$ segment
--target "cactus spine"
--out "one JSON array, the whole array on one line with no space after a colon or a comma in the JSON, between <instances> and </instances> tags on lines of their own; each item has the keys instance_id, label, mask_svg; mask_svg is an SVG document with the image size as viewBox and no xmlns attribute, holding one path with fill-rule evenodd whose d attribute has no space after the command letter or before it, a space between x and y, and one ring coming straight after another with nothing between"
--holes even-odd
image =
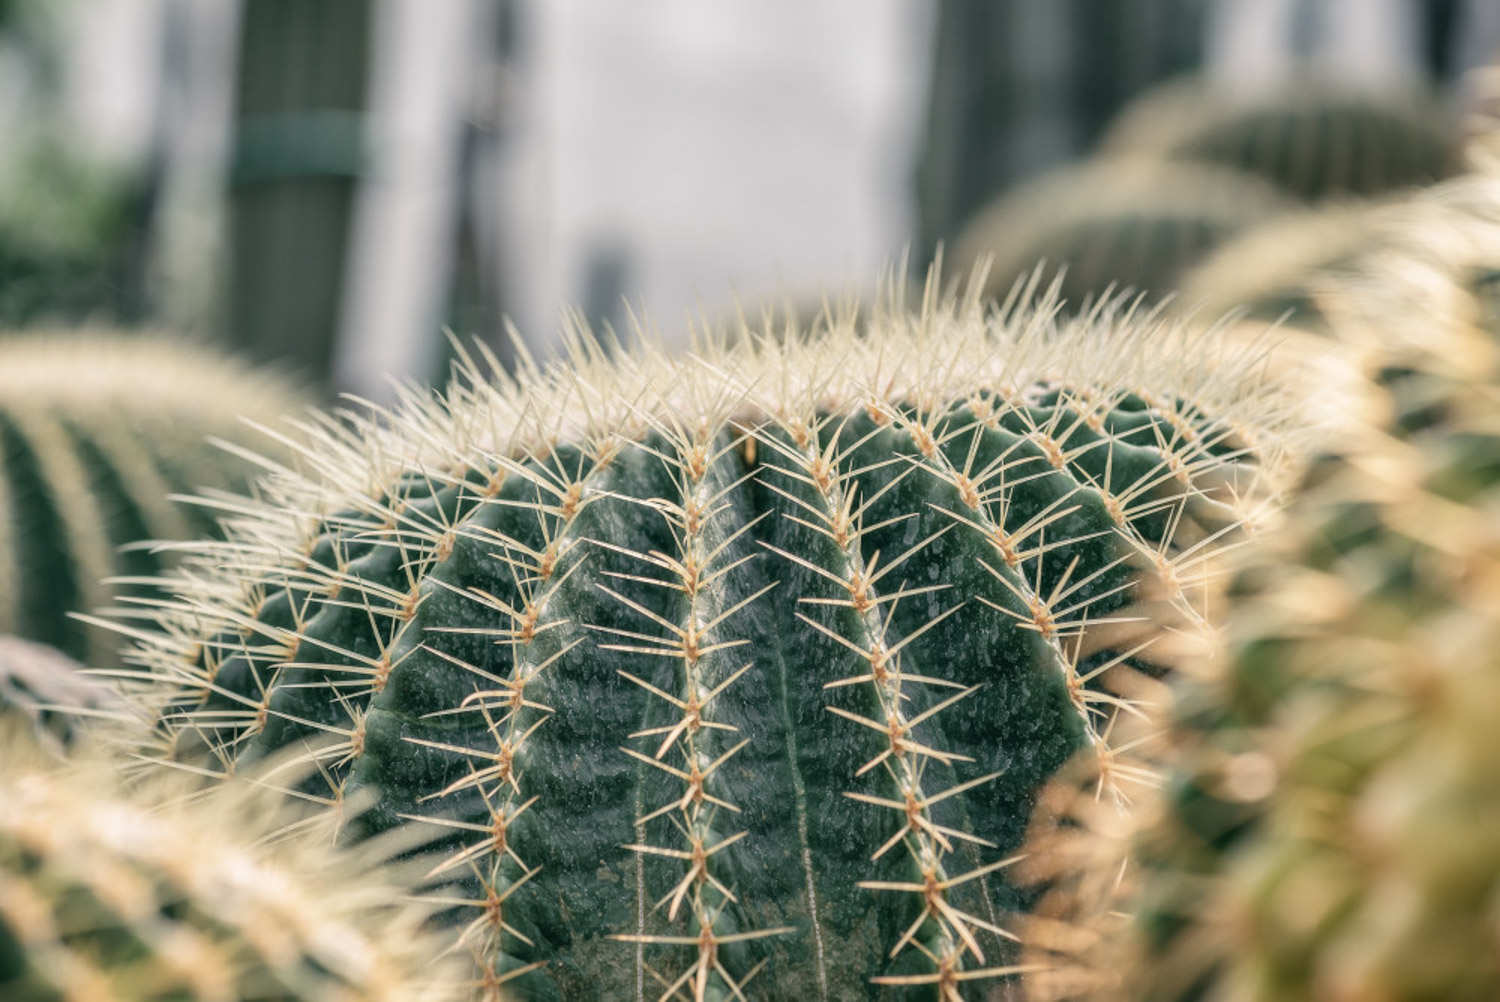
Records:
<instances>
[{"instance_id":1,"label":"cactus spine","mask_svg":"<svg viewBox=\"0 0 1500 1002\"><path fill-rule=\"evenodd\" d=\"M350 823L357 833L422 820L447 832L448 859L433 870L478 962L480 988L521 999L728 998L978 998L990 981L1011 974L1005 915L1023 905L1004 878L1038 785L1084 743L1111 759L1110 726L1123 701L1100 683L1117 664L1147 659L1160 622L1199 620L1200 569L1266 496L1281 467L1281 399L1269 388L1215 378L1216 348L1156 319L1101 310L1059 325L1054 302L987 313L977 297L940 297L931 283L919 312L892 309L816 340L752 337L693 358L577 340L570 363L482 380L471 363L442 398L409 397L394 413L306 423L300 445L307 467L263 482L264 502L229 519L227 542L204 544L162 606L163 635L134 652L156 676L137 696L155 706L161 757L235 769L277 748L301 747L318 762L323 786L300 791L335 806L353 791L375 791L377 807Z\"/></svg>"},{"instance_id":2,"label":"cactus spine","mask_svg":"<svg viewBox=\"0 0 1500 1002\"><path fill-rule=\"evenodd\" d=\"M1483 288L1500 260L1500 182L1474 179L1434 193L1409 209L1410 242L1366 261L1338 295L1337 333L1369 352L1372 428L1352 430L1309 467L1285 526L1235 575L1225 656L1181 700L1171 735L1172 755L1161 795L1150 799L1115 848L1129 850L1133 873L1121 888L1083 899L1084 914L1135 914L1124 926L1102 919L1055 940L1062 954L1084 957L1048 996L1116 1000L1476 1000L1500 996L1496 901L1500 899L1500 799L1492 776L1500 763L1500 610L1494 512L1500 486L1500 312ZM1091 861L1095 873L1119 873L1108 840L1086 835L1043 844Z\"/></svg>"},{"instance_id":3,"label":"cactus spine","mask_svg":"<svg viewBox=\"0 0 1500 1002\"><path fill-rule=\"evenodd\" d=\"M298 405L298 397L267 378L204 351L164 342L101 336L17 336L0 343L0 633L11 633L49 644L74 657L99 664L115 662L111 635L69 618L69 613L97 611L110 596L101 582L112 575L151 578L164 570L162 557L139 545L142 541L182 539L214 529L207 509L175 505L168 494L217 489L243 491L253 469L247 461L208 444L207 437L244 438L240 415L266 420Z\"/></svg>"},{"instance_id":4,"label":"cactus spine","mask_svg":"<svg viewBox=\"0 0 1500 1002\"><path fill-rule=\"evenodd\" d=\"M68 765L44 756L21 730L0 726L0 994L9 1002L439 1002L458 997L434 940L420 931L421 914L369 867L320 843L314 834L278 840L277 825L291 821L284 804L269 802L265 791L220 787L205 797L189 798L190 786L156 777L150 787L122 797L117 776L95 747Z\"/></svg>"}]
</instances>

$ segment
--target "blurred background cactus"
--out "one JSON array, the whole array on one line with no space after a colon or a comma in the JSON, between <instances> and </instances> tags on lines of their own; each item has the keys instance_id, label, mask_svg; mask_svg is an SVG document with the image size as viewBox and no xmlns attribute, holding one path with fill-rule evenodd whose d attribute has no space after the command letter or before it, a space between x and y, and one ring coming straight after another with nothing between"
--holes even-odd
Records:
<instances>
[{"instance_id":1,"label":"blurred background cactus","mask_svg":"<svg viewBox=\"0 0 1500 1002\"><path fill-rule=\"evenodd\" d=\"M25 730L0 720L0 993L9 1002L97 999L112 1002L335 1002L458 1002L458 982L445 976L438 945L420 930L421 915L369 861L331 851L327 834L289 839L306 821L248 784L197 796L183 777L156 777L147 789L124 795L107 752L92 746L67 765L36 749Z\"/></svg>"},{"instance_id":2,"label":"blurred background cactus","mask_svg":"<svg viewBox=\"0 0 1500 1002\"><path fill-rule=\"evenodd\" d=\"M90 678L85 667L48 646L11 636L0 635L0 731L19 733L28 728L38 744L68 745L92 718L117 716L122 708L117 692L102 680Z\"/></svg>"},{"instance_id":3,"label":"blurred background cactus","mask_svg":"<svg viewBox=\"0 0 1500 1002\"><path fill-rule=\"evenodd\" d=\"M698 318L792 295L870 297L878 272L908 246L911 275L921 276L940 244L977 232L977 213L1026 180L1104 147L1256 170L1296 199L1428 183L1459 166L1459 80L1500 45L1500 18L1477 0L1266 0L1000 0L737 3L710 13L670 0L633 13L597 0L563 6L527 0L331 0L203 5L184 0L11 0L0 26L0 79L14 99L0 107L11 154L0 166L0 308L0 324L83 318L175 328L299 368L312 385L391 401L388 374L430 383L450 360L440 327L483 338L502 361L559 350L565 308L580 307L594 326L628 327L631 312L650 317L667 341L684 344ZM1185 251L1201 244L1179 229L1129 228L1099 242ZM1136 276L1111 267L1107 278L1160 294L1176 287L1156 271ZM1101 291L1077 264L1068 299Z\"/></svg>"},{"instance_id":4,"label":"blurred background cactus","mask_svg":"<svg viewBox=\"0 0 1500 1002\"><path fill-rule=\"evenodd\" d=\"M74 613L96 613L112 602L152 595L151 587L134 582L111 588L106 577L147 578L160 573L171 559L151 546L213 533L217 522L210 502L180 503L168 495L245 491L259 466L208 441L212 435L229 442L250 437L244 418L276 423L302 405L300 394L277 378L198 346L161 339L74 331L0 338L0 545L0 633L13 633L54 646L65 654L97 664L114 663L115 637L73 618Z\"/></svg>"}]
</instances>

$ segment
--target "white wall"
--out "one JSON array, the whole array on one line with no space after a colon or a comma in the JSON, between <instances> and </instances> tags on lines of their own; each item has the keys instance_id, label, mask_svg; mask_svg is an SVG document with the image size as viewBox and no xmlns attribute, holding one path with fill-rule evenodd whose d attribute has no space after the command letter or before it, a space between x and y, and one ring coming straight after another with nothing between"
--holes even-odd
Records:
<instances>
[{"instance_id":1,"label":"white wall","mask_svg":"<svg viewBox=\"0 0 1500 1002\"><path fill-rule=\"evenodd\" d=\"M532 338L556 328L561 309L582 300L590 253L600 242L621 246L627 257L626 287L668 337L682 337L690 315L719 312L736 296L749 303L761 296L864 289L901 250L910 233L912 161L926 83L930 5L914 0L752 0L707 4L694 0L661 0L624 4L608 0L558 0L527 5L529 53L517 167L510 183L515 225L509 257L518 271L510 285L518 318Z\"/></svg>"}]
</instances>

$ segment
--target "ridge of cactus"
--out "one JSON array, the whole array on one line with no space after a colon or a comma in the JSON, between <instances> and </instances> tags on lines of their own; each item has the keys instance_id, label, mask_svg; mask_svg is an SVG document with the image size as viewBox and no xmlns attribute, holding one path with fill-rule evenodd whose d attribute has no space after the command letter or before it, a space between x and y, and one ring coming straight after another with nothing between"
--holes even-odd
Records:
<instances>
[{"instance_id":1,"label":"ridge of cactus","mask_svg":"<svg viewBox=\"0 0 1500 1002\"><path fill-rule=\"evenodd\" d=\"M1216 164L1258 176L1295 198L1311 202L1340 197L1368 197L1396 189L1429 185L1454 174L1459 166L1457 124L1439 103L1420 93L1388 95L1341 89L1319 80L1293 81L1271 93L1245 95L1192 78L1162 84L1126 107L1109 129L1099 147L1105 154L1151 156L1177 161Z\"/></svg>"},{"instance_id":2,"label":"ridge of cactus","mask_svg":"<svg viewBox=\"0 0 1500 1002\"><path fill-rule=\"evenodd\" d=\"M9 1002L442 1002L458 998L460 983L433 936L420 928L425 913L405 898L401 888L364 858L331 848L328 833L289 812L284 799L246 783L199 790L183 776L160 776L124 795L116 771L98 746L82 749L67 763L44 753L29 731L0 722L0 994Z\"/></svg>"},{"instance_id":3,"label":"ridge of cactus","mask_svg":"<svg viewBox=\"0 0 1500 1002\"><path fill-rule=\"evenodd\" d=\"M1230 613L1217 657L1202 660L1180 692L1154 759L1162 776L1159 793L1141 798L1133 814L1102 812L1087 805L1088 763L1045 796L1064 823L1040 817L1029 845L1057 862L1036 874L1047 894L1029 960L1050 972L1032 981L1034 999L1123 1000L1476 1000L1500 995L1496 902L1500 900L1500 801L1494 781L1500 725L1500 554L1494 530L1500 483L1500 179L1477 177L1447 184L1409 207L1410 241L1372 255L1330 295L1337 336L1353 345L1369 375L1362 411L1368 422L1331 442L1305 470L1294 500L1229 582Z\"/></svg>"},{"instance_id":4,"label":"ridge of cactus","mask_svg":"<svg viewBox=\"0 0 1500 1002\"><path fill-rule=\"evenodd\" d=\"M1021 288L998 310L970 291L942 293L934 276L911 311L898 291L859 326L839 320L817 340L745 331L686 356L574 332L567 358L509 374L465 352L445 394L408 390L394 408L309 417L281 437L296 459L257 484L257 502L225 506L225 540L202 542L153 603L161 629L136 643L129 683L155 724L136 755L147 764L229 774L289 748L317 767L317 780L293 791L336 812L356 793L375 806L345 820L349 838L420 824L443 832L432 896L476 960L478 995L519 999L969 999L1017 973L1009 917L1026 903L1005 878L1038 787L1080 745L1113 764L1103 795L1120 798L1135 779L1130 749L1112 744L1114 720L1137 710L1110 679L1154 660L1203 624L1200 598L1215 557L1244 542L1294 462L1290 400L1257 372L1261 355L1112 300L1083 317L1059 320L1057 299Z\"/></svg>"},{"instance_id":5,"label":"ridge of cactus","mask_svg":"<svg viewBox=\"0 0 1500 1002\"><path fill-rule=\"evenodd\" d=\"M1296 204L1256 177L1221 167L1159 161L1140 157L1114 157L1060 168L1021 184L977 213L955 243L953 259L961 269L971 269L983 260L990 260L986 293L999 298L1040 264L1063 268L1061 295L1070 310L1085 311L1090 303L1125 289L1156 299L1174 291L1181 274L1227 240Z\"/></svg>"},{"instance_id":6,"label":"ridge of cactus","mask_svg":"<svg viewBox=\"0 0 1500 1002\"><path fill-rule=\"evenodd\" d=\"M105 578L151 579L163 572L167 559L147 542L195 537L214 530L212 509L169 501L169 495L222 490L242 493L256 470L252 462L210 444L207 438L245 439L242 416L265 422L303 404L301 398L271 377L198 346L153 338L79 331L17 334L0 341L0 630L51 645L73 657L92 664L115 664L115 636L69 615L102 610L113 593ZM151 592L141 584L122 594Z\"/></svg>"}]
</instances>

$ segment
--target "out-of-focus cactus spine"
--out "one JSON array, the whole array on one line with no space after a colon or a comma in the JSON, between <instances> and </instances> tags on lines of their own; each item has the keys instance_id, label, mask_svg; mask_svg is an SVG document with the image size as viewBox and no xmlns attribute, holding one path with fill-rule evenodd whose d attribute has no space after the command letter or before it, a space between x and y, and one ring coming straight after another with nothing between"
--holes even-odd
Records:
<instances>
[{"instance_id":1,"label":"out-of-focus cactus spine","mask_svg":"<svg viewBox=\"0 0 1500 1002\"><path fill-rule=\"evenodd\" d=\"M191 788L158 775L146 790L122 796L119 777L97 747L67 765L42 755L22 731L0 725L0 997L13 1002L439 1002L459 997L449 967L437 958L441 947L420 928L421 916L380 872L328 849L327 833L281 837L276 826L294 820L263 791L222 787L193 798Z\"/></svg>"},{"instance_id":2,"label":"out-of-focus cactus spine","mask_svg":"<svg viewBox=\"0 0 1500 1002\"><path fill-rule=\"evenodd\" d=\"M1257 175L1294 197L1314 202L1334 197L1371 196L1398 188L1429 185L1453 173L1457 166L1457 130L1442 107L1414 96L1402 99L1335 91L1314 82L1298 84L1272 94L1243 97L1191 80L1165 85L1126 108L1103 141L1102 149L1109 154L1154 156L1174 160L1215 164Z\"/></svg>"},{"instance_id":3,"label":"out-of-focus cactus spine","mask_svg":"<svg viewBox=\"0 0 1500 1002\"><path fill-rule=\"evenodd\" d=\"M448 831L448 860L434 869L479 961L481 989L529 1000L645 997L977 999L1010 968L1006 913L1022 905L1004 875L1039 784L1081 744L1117 766L1107 788L1129 782L1128 750L1110 745L1111 720L1127 703L1102 681L1199 620L1200 568L1236 536L1281 470L1283 399L1205 341L1159 322L1106 310L1060 325L1050 303L987 312L976 296L941 300L932 282L919 312L882 308L860 328L839 325L819 339L746 337L697 357L609 349L581 336L569 364L484 380L470 366L439 400L412 396L395 412L305 427L306 474L278 476L174 582L161 637L134 652L156 675L138 697L155 707L163 757L232 768L288 746L317 759L322 783L301 791L336 805L359 789L378 797L356 832L423 820Z\"/></svg>"},{"instance_id":4,"label":"out-of-focus cactus spine","mask_svg":"<svg viewBox=\"0 0 1500 1002\"><path fill-rule=\"evenodd\" d=\"M1381 240L1386 204L1337 204L1289 213L1249 229L1221 246L1182 276L1175 304L1206 317L1219 317L1232 310L1242 310L1253 320L1273 321L1284 318L1303 328L1325 329L1327 322L1319 302L1323 287L1333 282L1338 272L1348 272Z\"/></svg>"},{"instance_id":5,"label":"out-of-focus cactus spine","mask_svg":"<svg viewBox=\"0 0 1500 1002\"><path fill-rule=\"evenodd\" d=\"M77 659L101 664L111 660L115 645L109 633L69 618L71 613L98 611L110 596L102 581L110 576L153 577L164 569L163 558L142 545L143 541L184 539L213 531L212 511L169 501L168 495L217 490L242 491L256 468L248 461L208 442L210 436L245 439L244 415L265 422L299 405L301 399L269 377L199 348L157 340L98 335L55 333L12 336L0 342L0 633L12 633L52 645Z\"/></svg>"}]
</instances>

